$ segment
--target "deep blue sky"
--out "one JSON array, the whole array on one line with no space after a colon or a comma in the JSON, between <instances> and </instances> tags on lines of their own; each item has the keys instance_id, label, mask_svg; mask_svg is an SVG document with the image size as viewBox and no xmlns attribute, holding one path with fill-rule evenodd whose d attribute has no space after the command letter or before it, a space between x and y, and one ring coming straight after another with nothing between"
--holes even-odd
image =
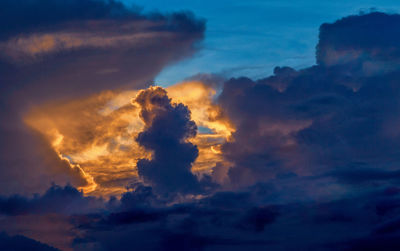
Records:
<instances>
[{"instance_id":1,"label":"deep blue sky","mask_svg":"<svg viewBox=\"0 0 400 251\"><path fill-rule=\"evenodd\" d=\"M306 67L314 64L315 60L314 52L318 37L318 27L325 22L332 22L342 17L352 14L357 14L361 10L367 11L371 8L387 12L399 12L398 1L394 0L356 0L352 1L342 0L331 1L299 0L194 0L187 1L181 0L123 0L128 4L132 3L144 7L145 11L159 10L165 12L180 10L191 10L198 16L207 19L207 27L206 38L203 44L204 48L194 57L167 68L157 77L156 82L160 85L170 85L199 72L224 74L229 77L245 75L256 79L269 75L275 66L290 66L297 69Z\"/></svg>"}]
</instances>

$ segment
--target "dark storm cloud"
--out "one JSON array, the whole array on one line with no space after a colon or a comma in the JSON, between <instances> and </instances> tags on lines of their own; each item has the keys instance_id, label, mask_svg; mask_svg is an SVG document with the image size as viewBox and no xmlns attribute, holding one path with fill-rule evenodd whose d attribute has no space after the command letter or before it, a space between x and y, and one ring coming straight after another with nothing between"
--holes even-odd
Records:
<instances>
[{"instance_id":1,"label":"dark storm cloud","mask_svg":"<svg viewBox=\"0 0 400 251\"><path fill-rule=\"evenodd\" d=\"M394 251L399 249L400 247L399 235L395 235L391 236L368 236L367 238L361 239L356 239L339 245L340 248L347 251L367 251L382 250Z\"/></svg>"},{"instance_id":2,"label":"dark storm cloud","mask_svg":"<svg viewBox=\"0 0 400 251\"><path fill-rule=\"evenodd\" d=\"M164 89L158 87L145 90L140 93L135 100L140 106L141 110L140 115L145 124L145 130L139 134L136 140L140 145L153 152L151 160L143 159L139 160L137 164L139 176L154 187L160 193L178 192L183 193L191 193L199 190L199 183L195 175L192 174L191 169L192 164L198 156L198 150L196 146L186 140L194 137L198 131L195 122L190 119L190 112L188 108L182 104L172 104L170 99Z\"/></svg>"},{"instance_id":3,"label":"dark storm cloud","mask_svg":"<svg viewBox=\"0 0 400 251\"><path fill-rule=\"evenodd\" d=\"M31 239L23 236L17 235L19 236L10 236L5 233L0 233L0 249L6 251L21 251L25 250L38 251L57 251L58 249L51 247L47 245Z\"/></svg>"},{"instance_id":4,"label":"dark storm cloud","mask_svg":"<svg viewBox=\"0 0 400 251\"><path fill-rule=\"evenodd\" d=\"M131 203L128 210L122 199L118 202L120 206L103 213L74 216L69 219L81 234L74 239L73 246L76 250L129 250L133 249L150 250L223 250L230 248L237 250L249 249L254 250L290 250L294 249L307 250L345 250L369 244L376 247L394 236L399 230L398 218L399 208L399 194L383 191L372 193L368 192L351 198L322 202L312 202L276 205L262 203L264 194L260 193L254 189L240 192L223 192L196 201L168 206L160 202L157 207ZM143 193L148 195L152 192L147 189L139 189L138 196ZM383 213L381 209L384 204L393 206ZM396 245L398 244L389 242L385 245Z\"/></svg>"},{"instance_id":5,"label":"dark storm cloud","mask_svg":"<svg viewBox=\"0 0 400 251\"><path fill-rule=\"evenodd\" d=\"M367 168L357 167L349 167L345 168L339 168L328 174L339 179L337 180L348 184L359 185L361 183L376 182L374 183L382 182L380 183L390 182L394 182L398 184L400 180L400 171L389 171L382 169L376 169L365 167Z\"/></svg>"},{"instance_id":6,"label":"dark storm cloud","mask_svg":"<svg viewBox=\"0 0 400 251\"><path fill-rule=\"evenodd\" d=\"M400 16L396 14L389 14L374 12L367 15L354 16L346 17L331 24L324 24L320 27L319 42L317 49L317 63L325 65L343 64L353 62L359 60L365 64L372 60L376 63L383 61L388 61L392 64L398 62L400 55L399 45L400 39L400 31L399 27L400 21Z\"/></svg>"},{"instance_id":7,"label":"dark storm cloud","mask_svg":"<svg viewBox=\"0 0 400 251\"><path fill-rule=\"evenodd\" d=\"M0 214L15 216L15 215L36 214L41 214L56 213L69 215L75 213L81 213L100 208L105 203L100 199L89 197L84 197L83 194L73 187L68 185L64 187L54 185L46 191L43 195L36 195L31 198L29 198L18 195L7 197L0 197Z\"/></svg>"},{"instance_id":8,"label":"dark storm cloud","mask_svg":"<svg viewBox=\"0 0 400 251\"><path fill-rule=\"evenodd\" d=\"M391 220L399 213L399 206L383 214L376 209L384 203L398 203L399 195L389 195L384 192L364 194L350 198L323 202L312 202L277 205L261 203L264 194L259 194L252 189L241 193L235 192L229 192L219 193L196 202L171 206L142 208L142 206L125 211L117 210L110 214L100 215L96 217L83 217L74 223L86 234L74 241L74 247L79 250L92 246L107 249L129 250L131 248L150 250L225 250L229 248L236 250L250 249L255 250L291 250L295 249L306 250L346 250L363 242L372 244L372 240L377 239L375 246L392 236L399 229L397 219ZM125 240L130 235L129 241Z\"/></svg>"},{"instance_id":9,"label":"dark storm cloud","mask_svg":"<svg viewBox=\"0 0 400 251\"><path fill-rule=\"evenodd\" d=\"M121 198L120 201L120 205L118 205L119 209L123 211L126 211L133 208L139 208L144 207L146 208L156 206L159 202L159 198L153 193L153 189L149 186L139 185L137 186L136 186L134 191L124 193Z\"/></svg>"},{"instance_id":10,"label":"dark storm cloud","mask_svg":"<svg viewBox=\"0 0 400 251\"><path fill-rule=\"evenodd\" d=\"M400 72L394 68L389 71L376 71L372 74L365 67L366 63L371 67L381 67L381 60L391 63L397 60L393 53L398 49L395 42L389 46L387 41L392 33L393 41L397 41L399 15L388 15L381 13L372 13L367 15L347 17L332 24L322 24L317 56L318 60L333 48L344 55L351 55L352 49L360 50L362 55L372 55L365 57L360 57L344 62L339 60L329 64L323 63L298 71L286 67L275 69L275 75L268 78L255 81L245 78L231 79L225 83L219 102L237 127L233 141L226 144L223 148L225 158L235 166L228 172L233 183L246 185L279 177L283 174L291 172L301 176L310 175L317 175L333 170L340 176L349 180L352 171L362 173L356 182L362 179L391 179L390 172L397 173L399 141L398 126L400 88L398 84ZM361 171L356 163L362 163L366 169ZM374 167L382 174L375 177ZM381 40L380 32L386 38Z\"/></svg>"},{"instance_id":11,"label":"dark storm cloud","mask_svg":"<svg viewBox=\"0 0 400 251\"><path fill-rule=\"evenodd\" d=\"M155 207L147 207L140 203L135 206L132 202L127 210L122 198L120 206L113 209L112 213L88 217L77 218L75 223L85 234L84 238L77 238L74 243L74 248L79 250L91 245L96 245L97 248L127 250L134 248L144 250L202 250L209 247L220 248L226 248L230 246L266 248L272 241L259 238L266 228L277 220L279 213L279 208L272 206L257 206L257 203L247 199L251 195L247 193L240 194L232 193L220 193L202 200L168 206L160 204ZM130 236L129 241L125 240L126 236ZM243 204L245 198L247 204ZM240 234L240 238L234 238Z\"/></svg>"},{"instance_id":12,"label":"dark storm cloud","mask_svg":"<svg viewBox=\"0 0 400 251\"><path fill-rule=\"evenodd\" d=\"M86 182L81 173L72 171L64 161L60 161L57 155L46 142L24 125L22 118L31 107L50 101L80 97L106 90L124 88L145 88L161 69L171 63L193 54L198 47L197 43L202 40L205 28L205 20L198 19L188 12L164 14L157 13L143 14L138 7L128 7L120 2L111 0L44 0L22 1L6 0L0 2L0 101L0 186L3 194L43 192L52 181L62 184L69 182L75 186L82 186Z\"/></svg>"}]
</instances>

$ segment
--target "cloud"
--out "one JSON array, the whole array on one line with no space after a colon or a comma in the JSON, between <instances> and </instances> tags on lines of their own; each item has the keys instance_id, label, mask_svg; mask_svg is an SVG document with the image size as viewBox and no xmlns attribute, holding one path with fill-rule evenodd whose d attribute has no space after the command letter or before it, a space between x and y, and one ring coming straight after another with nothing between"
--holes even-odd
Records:
<instances>
[{"instance_id":1,"label":"cloud","mask_svg":"<svg viewBox=\"0 0 400 251\"><path fill-rule=\"evenodd\" d=\"M114 248L122 250L132 248L155 250L181 250L194 249L203 250L209 248L225 248L230 246L251 247L255 246L261 248L267 247L272 243L260 236L266 228L275 222L278 217L277 208L271 207L259 207L252 200L251 204L243 204L243 200L237 198L250 196L242 194L229 193L217 195L183 204L178 204L169 206L160 204L156 206L147 207L140 203L135 207L132 203L128 209L124 206L115 209L114 213L99 215L92 219L83 218L76 223L85 234L81 238L77 238L74 243L74 247L78 249L93 245L99 248ZM132 236L127 243L126 236ZM148 240L148 236L152 236L150 243ZM236 239L232 236L242 236ZM229 204L224 203L229 200Z\"/></svg>"},{"instance_id":2,"label":"cloud","mask_svg":"<svg viewBox=\"0 0 400 251\"><path fill-rule=\"evenodd\" d=\"M140 159L137 164L139 176L146 182L150 183L158 192L167 193L169 192L192 193L199 189L199 184L196 176L192 174L191 169L192 164L198 156L198 148L187 140L196 136L197 128L195 122L191 120L189 109L182 104L171 104L171 99L167 96L167 92L163 89L159 87L155 87L140 92L134 101L141 107L140 116L145 124L145 130L139 134L136 140L139 144L152 152L151 160L145 159Z\"/></svg>"},{"instance_id":3,"label":"cloud","mask_svg":"<svg viewBox=\"0 0 400 251\"><path fill-rule=\"evenodd\" d=\"M132 101L141 90L129 90L127 91L107 91L87 97L64 101L54 102L32 108L24 117L24 123L40 134L50 150L56 153L55 159L61 159L65 164L65 170L72 170L77 173L81 173L83 182L70 182L75 186L83 190L86 194L103 196L120 195L137 180L138 176L136 163L138 159L151 158L151 151L139 145L136 139L139 133L145 129L145 124L140 116L141 106ZM190 111L190 116L198 127L195 137L188 138L189 142L197 146L199 154L192 166L191 171L199 176L209 175L216 162L222 161L220 147L223 143L229 139L234 129L226 115L214 100L216 92L211 85L196 81L179 83L166 88L172 103L183 103ZM57 180L57 184L63 184Z\"/></svg>"},{"instance_id":4,"label":"cloud","mask_svg":"<svg viewBox=\"0 0 400 251\"><path fill-rule=\"evenodd\" d=\"M183 12L164 15L158 13L150 14L141 13L138 8L129 8L117 1L104 1L92 0L76 1L72 0L64 1L36 1L2 1L3 8L2 23L13 23L10 27L3 27L0 31L0 47L3 57L1 70L6 86L6 90L13 86L14 92L17 83L31 94L27 98L40 97L40 101L62 97L76 96L76 89L80 89L80 95L89 94L105 89L113 89L124 86L135 87L143 87L167 64L192 54L196 49L194 44L202 39L205 26L203 20L196 19L190 12ZM25 72L23 79L13 75L19 72Z\"/></svg>"},{"instance_id":5,"label":"cloud","mask_svg":"<svg viewBox=\"0 0 400 251\"><path fill-rule=\"evenodd\" d=\"M232 163L236 167L229 170L229 174L232 184L239 185L250 185L262 180L267 180L272 178L280 171L285 173L291 170L289 166L297 165L302 160L303 156L298 150L297 143L293 136L298 132L310 126L313 121L309 118L292 115L290 109L291 97L265 84L258 84L247 78L230 79L225 83L224 88L218 100L222 108L233 123L236 130L232 135L233 140L223 145L221 149L226 161Z\"/></svg>"},{"instance_id":6,"label":"cloud","mask_svg":"<svg viewBox=\"0 0 400 251\"><path fill-rule=\"evenodd\" d=\"M222 184L218 188L180 203L176 200L161 199L157 190L163 187L163 191L178 191L194 178L189 169L196 155L183 161L174 151L185 146L195 148L184 141L196 131L189 126L188 110L185 106L173 105L164 90L155 88L143 91L141 99L136 100L141 106L141 116L146 125L137 142L153 151L153 158L144 162L146 166L139 165L139 174L154 190L142 187L123 195L120 202L115 202L113 214L98 215L87 224L78 224L85 233L84 237L75 240L75 247L94 245L105 248L125 246L154 249L191 249L206 250L247 249L256 250L307 249L318 250L375 248L380 247L397 248L399 202L398 173L398 141L399 89L397 84L400 74L395 67L387 70L381 62L397 62L388 54L386 42L371 38L372 44L358 44L364 36L370 36L361 24L377 29L386 26L385 34L396 36L397 29L388 24L397 22L398 16L379 13L349 17L329 25L322 25L317 65L297 71L287 67L276 68L273 76L256 81L244 77L227 80L216 102L232 126L231 137L219 148L223 158L213 173ZM163 179L176 180L182 170L190 177L177 185ZM339 58L325 58L323 50L330 51L332 46ZM169 163L176 163L180 170L170 169ZM140 173L142 168L155 170L150 173ZM126 242L126 236L134 236L133 242ZM166 139L174 142L167 147L164 143ZM149 243L147 236L152 236L153 243ZM175 162L170 162L170 156L175 156Z\"/></svg>"},{"instance_id":7,"label":"cloud","mask_svg":"<svg viewBox=\"0 0 400 251\"><path fill-rule=\"evenodd\" d=\"M71 184L89 191L94 191L96 184L95 180L78 165L71 164L67 157L54 150L52 146L43 135L38 135L25 125L24 116L35 107L43 105L51 106L56 102L82 98L108 90L136 89L147 87L152 79L167 65L189 56L196 52L203 37L205 29L205 21L196 17L191 12L177 12L168 14L154 13L142 13L139 7L128 7L119 1L107 0L82 0L52 1L48 0L16 1L7 0L0 3L0 23L5 24L0 29L0 132L1 142L0 163L1 189L4 194L43 192L53 181L59 184ZM69 120L65 123L72 124L79 118L70 111L66 116Z\"/></svg>"},{"instance_id":8,"label":"cloud","mask_svg":"<svg viewBox=\"0 0 400 251\"><path fill-rule=\"evenodd\" d=\"M333 177L337 177L339 181L349 184L355 185L359 185L363 183L373 182L377 183L382 182L380 183L391 182L396 182L399 177L399 171L390 171L383 169L376 168L376 169L366 167L362 168L358 167L348 167L346 168L338 169L329 174Z\"/></svg>"},{"instance_id":9,"label":"cloud","mask_svg":"<svg viewBox=\"0 0 400 251\"><path fill-rule=\"evenodd\" d=\"M1 197L0 208L4 216L5 226L13 226L14 217L42 217L55 214L71 226L65 235L69 237L67 247L79 250L142 249L155 250L183 250L187 249L208 250L280 250L284 249L321 250L358 250L383 248L398 250L400 199L398 178L400 90L398 83L400 72L396 67L386 68L386 64L397 64L395 42L388 41L392 33L393 41L397 41L397 23L400 16L380 13L372 13L365 15L353 16L322 26L317 55L317 65L299 70L286 67L277 67L272 76L257 81L244 77L227 80L223 85L188 83L165 89L157 87L126 93L105 93L59 106L55 109L44 106L30 114L38 120L25 117L27 122L43 134L59 153L77 150L78 154L65 155L84 164L106 159L102 154L112 148L108 135L123 134L130 124L120 118L124 113L130 122L140 120L140 132L127 134L149 154L148 158L140 157L137 166L139 180L123 173L119 176L125 183L115 178L105 182L101 168L92 173L95 181L106 188L109 183L130 184L122 196L103 200L86 197L72 187L54 187L41 196L30 198L21 196ZM209 146L210 134L203 145L196 146L197 126L205 126L223 141L214 145L218 160L212 174L221 184L208 190L191 170L201 147ZM214 99L212 88L222 88L219 97ZM136 156L130 147L121 160L132 154L132 161ZM97 140L108 147L92 149ZM70 106L83 113L69 113ZM96 136L91 130L96 124L98 129ZM180 28L186 32L191 29L184 25ZM136 95L132 105L127 101ZM75 123L74 114L82 120ZM91 169L82 165L82 171ZM93 116L91 111L101 111ZM113 125L105 123L109 118ZM186 196L164 196L182 194ZM379 33L386 39L380 40Z\"/></svg>"},{"instance_id":10,"label":"cloud","mask_svg":"<svg viewBox=\"0 0 400 251\"><path fill-rule=\"evenodd\" d=\"M245 78L232 79L226 82L219 98L219 103L237 129L231 142L227 142L222 148L226 160L233 164L228 174L233 184L246 186L257 182L272 180L285 173L291 172L301 176L317 176L333 170L344 170L358 172L357 163L361 163L366 168L380 168L390 172L396 172L398 136L395 129L397 122L399 89L397 83L400 75L398 70L384 71L376 71L373 75L358 66L364 63L380 65L380 61L394 62L398 59L387 56L396 48L388 47L386 41L381 40L377 33L383 32L385 36L392 36L397 39L397 28L391 25L396 23L399 16L380 13L371 13L366 15L348 17L331 24L322 25L317 57L319 64L298 71L287 68L276 68L274 76L256 81ZM323 63L320 58L331 47L347 55L351 55L351 48L356 49L368 54L378 50L377 54L344 62Z\"/></svg>"},{"instance_id":11,"label":"cloud","mask_svg":"<svg viewBox=\"0 0 400 251\"><path fill-rule=\"evenodd\" d=\"M377 12L373 12L366 15L356 15L343 18L331 24L326 23L320 26L319 41L317 48L317 63L329 66L339 64L354 63L359 60L363 63L370 61L377 63L381 61L387 61L393 64L398 61L400 55L398 46L400 34L397 28L400 21L400 17L396 14L388 14Z\"/></svg>"},{"instance_id":12,"label":"cloud","mask_svg":"<svg viewBox=\"0 0 400 251\"><path fill-rule=\"evenodd\" d=\"M7 197L0 197L0 214L15 216L17 215L34 214L47 214L52 213L65 214L69 215L75 213L89 212L92 210L97 210L103 206L103 200L92 197L84 197L83 194L71 186L61 187L53 184L42 196L36 195L32 198L28 198L18 195Z\"/></svg>"},{"instance_id":13,"label":"cloud","mask_svg":"<svg viewBox=\"0 0 400 251\"><path fill-rule=\"evenodd\" d=\"M41 251L54 251L58 250L58 249L51 247L47 245L28 238L23 236L9 236L5 233L0 233L0 249L3 250L9 250L20 251L24 250Z\"/></svg>"}]
</instances>

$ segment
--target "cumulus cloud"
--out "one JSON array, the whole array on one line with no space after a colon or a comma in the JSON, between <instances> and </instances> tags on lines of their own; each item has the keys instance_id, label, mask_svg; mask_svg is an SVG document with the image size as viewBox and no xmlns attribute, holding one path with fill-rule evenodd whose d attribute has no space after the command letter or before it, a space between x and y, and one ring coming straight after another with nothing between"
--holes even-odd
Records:
<instances>
[{"instance_id":1,"label":"cumulus cloud","mask_svg":"<svg viewBox=\"0 0 400 251\"><path fill-rule=\"evenodd\" d=\"M387 46L387 40L381 41L378 33L382 32L388 36L393 31L394 40L397 38L397 28L390 26L398 21L398 15L389 15L381 13L372 13L367 15L347 17L332 24L322 24L317 56L318 65L297 71L287 68L276 68L274 76L256 81L244 78L232 79L226 82L222 93L218 100L238 130L233 135L234 140L225 144L222 148L226 159L232 162L232 167L229 171L229 176L234 184L246 185L262 181L267 181L291 172L301 176L318 175L334 170L338 172L357 168L361 165L366 168L383 168L387 171L396 171L398 136L394 129L397 122L399 89L396 82L399 78L399 70L377 72L373 75L359 69L358 64L367 62L379 64L379 59L391 62L392 58L382 56L393 48ZM337 61L327 64L321 59L332 47L348 56L352 48L356 48L367 55L378 49L382 55L378 57L359 57L345 63Z\"/></svg>"},{"instance_id":2,"label":"cumulus cloud","mask_svg":"<svg viewBox=\"0 0 400 251\"><path fill-rule=\"evenodd\" d=\"M137 164L139 176L152 185L157 191L166 193L171 192L190 193L199 189L199 184L197 178L191 171L192 164L198 156L198 150L196 146L186 140L195 137L197 130L195 122L191 120L189 109L182 104L171 104L171 99L167 96L167 92L163 89L159 87L155 87L140 92L134 101L141 107L140 116L145 124L145 130L139 134L136 140L142 146L152 151L152 155L151 160L145 159L140 159Z\"/></svg>"}]
</instances>

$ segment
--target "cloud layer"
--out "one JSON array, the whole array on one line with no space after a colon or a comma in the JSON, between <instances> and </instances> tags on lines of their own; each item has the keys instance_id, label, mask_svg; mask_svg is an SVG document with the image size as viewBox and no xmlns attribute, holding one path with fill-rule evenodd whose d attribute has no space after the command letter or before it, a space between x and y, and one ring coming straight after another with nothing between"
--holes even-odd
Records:
<instances>
[{"instance_id":1,"label":"cloud layer","mask_svg":"<svg viewBox=\"0 0 400 251\"><path fill-rule=\"evenodd\" d=\"M260 80L254 80L244 77L226 80L223 85L204 83L189 83L173 86L166 90L155 86L139 91L99 94L50 107L40 106L25 118L28 124L39 132L61 156L68 147L79 145L92 144L91 137L109 142L110 138L96 137L90 133L75 137L82 123L73 123L74 113L61 119L56 113L70 110L64 107L83 107L89 121L96 118L88 128L98 127L103 135L125 132L130 124L120 122L121 114L127 114L130 121L142 121L129 136L145 156L139 158L132 151L127 151L137 163L138 177L124 176L128 185L118 197L100 198L88 196L69 185L64 187L55 185L41 195L26 197L21 195L0 197L1 226L12 235L22 233L26 236L62 249L89 250L283 250L364 250L382 248L386 250L400 249L399 234L400 191L399 182L399 134L397 129L399 123L400 71L397 67L398 16L381 13L371 13L343 18L334 23L321 25L316 65L300 70L283 67L275 68L274 75ZM57 51L81 50L85 47L102 48L97 42L97 30L93 33L81 33L75 36L92 36L84 44L74 41L70 45L60 35L49 49L35 53L19 51L34 60L40 55L46 58ZM95 183L105 186L90 166L83 167L84 162L102 159L102 148L95 151L79 151L78 155L66 155L64 161L74 165L82 164L77 170L92 171ZM146 17L144 23L165 22L162 31L182 32L182 36L188 36L199 28L195 20L185 15L185 25L170 25L170 17ZM207 165L208 172L197 175L192 169L197 157L207 160L206 154L211 152L216 156L212 166ZM114 2L108 2L106 9L118 8L116 21L121 22L128 16L130 21L143 20ZM118 34L100 42L107 44L125 43ZM39 230L48 233L57 226L64 226L65 232L57 232L48 239ZM6 30L3 41L18 35ZM38 225L24 222L43 222L38 230ZM116 123L109 126L103 119ZM201 141L197 135L203 135L206 140ZM50 29L51 35L57 36L54 29ZM100 111L95 117L90 111ZM68 126L79 128L67 131ZM41 36L35 43L42 44ZM87 14L92 18L99 14ZM90 140L82 140L86 135Z\"/></svg>"}]
</instances>

